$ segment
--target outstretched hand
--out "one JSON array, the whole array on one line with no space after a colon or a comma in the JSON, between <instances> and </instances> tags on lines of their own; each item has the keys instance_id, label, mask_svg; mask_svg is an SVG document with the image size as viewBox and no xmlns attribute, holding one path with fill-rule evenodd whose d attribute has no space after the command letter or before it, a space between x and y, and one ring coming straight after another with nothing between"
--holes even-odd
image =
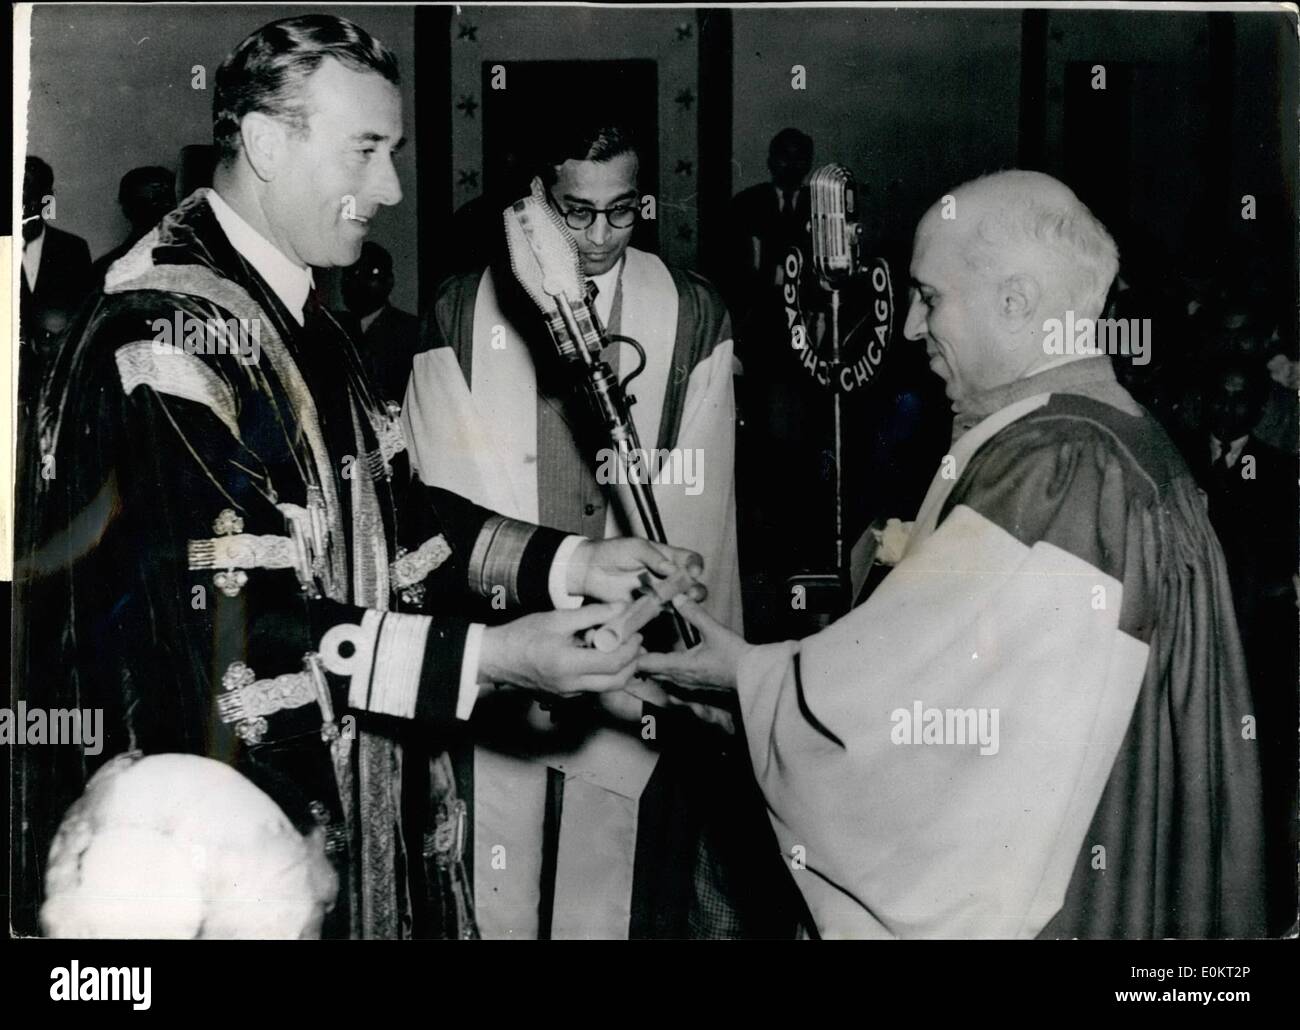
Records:
<instances>
[{"instance_id":1,"label":"outstretched hand","mask_svg":"<svg viewBox=\"0 0 1300 1030\"><path fill-rule=\"evenodd\" d=\"M715 620L696 603L684 597L679 597L672 602L686 620L700 632L702 642L688 651L664 653L644 653L636 661L636 669L640 673L684 687L699 689L736 689L740 661L749 647L742 638Z\"/></svg>"},{"instance_id":2,"label":"outstretched hand","mask_svg":"<svg viewBox=\"0 0 1300 1030\"><path fill-rule=\"evenodd\" d=\"M506 683L532 690L561 696L624 689L636 671L635 659L642 639L639 634L632 635L615 650L605 653L585 646L579 637L584 630L601 625L621 612L626 606L622 604L595 604L578 608L528 615L503 625L484 629L479 659L479 682Z\"/></svg>"},{"instance_id":3,"label":"outstretched hand","mask_svg":"<svg viewBox=\"0 0 1300 1030\"><path fill-rule=\"evenodd\" d=\"M734 717L727 707L711 704L698 698L692 699L677 696L665 690L661 683L637 674L624 691L612 692L600 695L600 704L608 711L627 722L639 723L644 715L643 703L660 708L671 709L688 709L699 722L713 725L729 736L734 736L736 732ZM728 697L724 692L715 692L719 700Z\"/></svg>"}]
</instances>

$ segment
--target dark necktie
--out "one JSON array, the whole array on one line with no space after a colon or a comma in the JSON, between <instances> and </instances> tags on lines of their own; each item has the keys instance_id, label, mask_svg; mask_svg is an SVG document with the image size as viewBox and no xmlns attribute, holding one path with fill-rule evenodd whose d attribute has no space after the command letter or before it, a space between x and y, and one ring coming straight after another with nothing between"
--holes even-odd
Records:
<instances>
[{"instance_id":1,"label":"dark necktie","mask_svg":"<svg viewBox=\"0 0 1300 1030\"><path fill-rule=\"evenodd\" d=\"M1228 462L1230 446L1225 444L1221 446L1219 456L1212 461L1209 467L1209 480L1217 489L1224 489L1229 481L1230 468Z\"/></svg>"},{"instance_id":2,"label":"dark necktie","mask_svg":"<svg viewBox=\"0 0 1300 1030\"><path fill-rule=\"evenodd\" d=\"M321 317L323 309L318 297L314 288L308 290L308 293L302 309L304 326L310 324Z\"/></svg>"},{"instance_id":3,"label":"dark necktie","mask_svg":"<svg viewBox=\"0 0 1300 1030\"><path fill-rule=\"evenodd\" d=\"M782 194L783 200L782 214L785 221L792 227L797 227L798 215L797 210L798 190L784 190Z\"/></svg>"}]
</instances>

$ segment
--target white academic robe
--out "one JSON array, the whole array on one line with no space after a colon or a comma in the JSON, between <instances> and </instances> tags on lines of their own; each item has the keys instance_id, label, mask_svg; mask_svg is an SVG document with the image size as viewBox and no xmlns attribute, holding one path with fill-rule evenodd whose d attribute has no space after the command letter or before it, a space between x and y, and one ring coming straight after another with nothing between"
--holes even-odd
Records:
<instances>
[{"instance_id":1,"label":"white academic robe","mask_svg":"<svg viewBox=\"0 0 1300 1030\"><path fill-rule=\"evenodd\" d=\"M935 528L944 502L980 446L1006 427L1049 402L1046 393L1002 408L961 437L931 484L902 560L865 603L823 631L802 641L753 647L741 665L738 691L752 759L782 850L823 938L1032 937L1059 908L1094 810L1126 731L1143 676L1148 646L1117 629L1122 602L1120 581L1052 544L1027 545L978 513L960 504ZM956 743L957 717L944 744L926 732L929 711L975 712L975 722L960 718L966 744Z\"/></svg>"},{"instance_id":2,"label":"white academic robe","mask_svg":"<svg viewBox=\"0 0 1300 1030\"><path fill-rule=\"evenodd\" d=\"M474 751L475 878L477 918L484 938L537 936L543 829L548 768L565 775L551 931L552 938L628 936L638 803L659 758L634 732L597 728L576 751L520 756L479 744ZM629 247L622 275L621 333L636 338L646 350L647 366L631 387L638 400L632 410L642 447L657 447L667 391L685 389L680 426L672 446L691 453L698 482L660 482L653 487L669 542L698 551L705 560L710 612L737 631L742 630L733 467L735 442L734 363L732 339L720 339L693 369L673 368L679 297L670 272L656 256ZM537 382L529 346L499 309L492 271L483 274L474 299L471 390L451 347L439 347L417 354L403 412L408 448L421 480L447 488L509 516L538 519ZM638 526L627 486L619 486L625 525ZM618 367L625 372L639 360L633 348L621 344ZM614 533L613 505L606 534Z\"/></svg>"}]
</instances>

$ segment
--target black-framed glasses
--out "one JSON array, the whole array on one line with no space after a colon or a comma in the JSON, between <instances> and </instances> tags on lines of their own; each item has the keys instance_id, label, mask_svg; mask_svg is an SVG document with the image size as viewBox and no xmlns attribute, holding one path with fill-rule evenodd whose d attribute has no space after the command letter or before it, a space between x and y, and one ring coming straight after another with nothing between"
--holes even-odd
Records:
<instances>
[{"instance_id":1,"label":"black-framed glasses","mask_svg":"<svg viewBox=\"0 0 1300 1030\"><path fill-rule=\"evenodd\" d=\"M570 228L576 230L584 230L592 226L598 216L603 214L611 228L622 229L631 227L636 223L639 212L639 205L637 200L628 201L603 209L588 207L576 208L567 210L556 201L551 194L552 203Z\"/></svg>"}]
</instances>

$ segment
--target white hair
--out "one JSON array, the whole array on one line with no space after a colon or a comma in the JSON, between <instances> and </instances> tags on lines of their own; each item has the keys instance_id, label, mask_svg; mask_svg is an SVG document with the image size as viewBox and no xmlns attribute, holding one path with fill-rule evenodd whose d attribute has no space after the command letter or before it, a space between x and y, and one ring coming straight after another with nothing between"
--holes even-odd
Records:
<instances>
[{"instance_id":1,"label":"white hair","mask_svg":"<svg viewBox=\"0 0 1300 1030\"><path fill-rule=\"evenodd\" d=\"M960 186L956 194L978 191L980 216L967 242L966 261L983 270L1007 269L1009 256L1027 247L1035 252L1036 261L1045 257L1075 309L1083 316L1094 317L1100 313L1119 266L1118 249L1108 230L1067 186L1042 173L1012 169L993 173Z\"/></svg>"}]
</instances>

